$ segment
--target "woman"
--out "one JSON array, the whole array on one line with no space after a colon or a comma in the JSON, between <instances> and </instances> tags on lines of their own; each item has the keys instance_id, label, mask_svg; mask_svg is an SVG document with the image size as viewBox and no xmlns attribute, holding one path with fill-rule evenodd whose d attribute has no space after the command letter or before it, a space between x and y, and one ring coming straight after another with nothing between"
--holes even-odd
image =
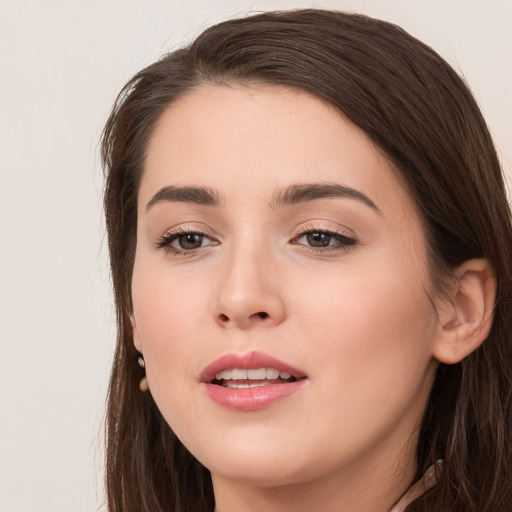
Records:
<instances>
[{"instance_id":1,"label":"woman","mask_svg":"<svg viewBox=\"0 0 512 512\"><path fill-rule=\"evenodd\" d=\"M119 331L110 391L107 430L107 489L110 511L245 511L260 510L504 512L512 510L511 467L512 294L510 213L497 157L481 113L464 83L435 52L394 25L358 15L313 10L265 14L224 22L205 31L188 47L172 53L137 74L124 88L107 123L103 140L103 156L107 172L105 204Z\"/></svg>"}]
</instances>

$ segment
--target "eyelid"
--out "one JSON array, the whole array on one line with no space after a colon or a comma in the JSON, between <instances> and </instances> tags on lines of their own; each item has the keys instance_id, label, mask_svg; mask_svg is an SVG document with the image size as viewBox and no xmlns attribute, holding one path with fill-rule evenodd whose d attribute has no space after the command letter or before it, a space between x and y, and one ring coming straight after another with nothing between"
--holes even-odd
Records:
<instances>
[{"instance_id":1,"label":"eyelid","mask_svg":"<svg viewBox=\"0 0 512 512\"><path fill-rule=\"evenodd\" d=\"M209 229L205 226L198 228L191 225L181 225L166 231L162 235L158 237L154 244L157 249L163 249L168 253L181 256L191 256L200 250L212 246L219 245L220 242L214 238ZM180 237L188 234L197 234L212 241L212 243L189 250L177 248L170 244Z\"/></svg>"},{"instance_id":2,"label":"eyelid","mask_svg":"<svg viewBox=\"0 0 512 512\"><path fill-rule=\"evenodd\" d=\"M309 233L314 232L324 232L345 237L346 238L356 238L355 233L351 230L344 226L340 225L336 223L329 222L330 225L327 225L326 221L320 220L306 223L297 228L296 235L300 235Z\"/></svg>"},{"instance_id":3,"label":"eyelid","mask_svg":"<svg viewBox=\"0 0 512 512\"><path fill-rule=\"evenodd\" d=\"M321 226L321 223L309 223L298 228L295 235L290 242L295 245L300 245L303 249L317 254L322 253L329 252L346 251L358 245L358 240L350 229L350 234L347 233L348 229L339 225L335 228ZM339 241L339 243L334 245L329 245L322 247L316 247L300 243L297 241L304 236L312 233L323 233L331 236Z\"/></svg>"}]
</instances>

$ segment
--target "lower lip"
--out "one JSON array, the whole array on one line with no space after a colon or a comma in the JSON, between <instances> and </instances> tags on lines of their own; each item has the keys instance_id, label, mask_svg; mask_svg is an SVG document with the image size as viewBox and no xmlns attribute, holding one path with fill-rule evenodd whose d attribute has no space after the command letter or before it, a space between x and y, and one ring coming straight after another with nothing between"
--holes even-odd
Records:
<instances>
[{"instance_id":1,"label":"lower lip","mask_svg":"<svg viewBox=\"0 0 512 512\"><path fill-rule=\"evenodd\" d=\"M263 409L280 399L294 394L300 390L305 383L306 379L302 379L294 382L277 384L271 384L250 388L237 389L220 386L212 384L205 384L206 390L209 396L213 401L222 406L231 409L241 411L254 411Z\"/></svg>"}]
</instances>

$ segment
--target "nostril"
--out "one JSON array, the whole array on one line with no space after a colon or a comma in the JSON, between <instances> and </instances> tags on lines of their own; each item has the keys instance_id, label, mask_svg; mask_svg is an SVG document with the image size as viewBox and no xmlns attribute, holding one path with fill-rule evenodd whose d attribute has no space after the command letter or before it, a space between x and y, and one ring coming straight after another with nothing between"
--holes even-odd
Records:
<instances>
[{"instance_id":1,"label":"nostril","mask_svg":"<svg viewBox=\"0 0 512 512\"><path fill-rule=\"evenodd\" d=\"M251 314L247 317L244 318L249 321L254 320L264 320L270 318L270 315L266 312L262 311ZM231 322L239 323L236 315L231 317L223 313L219 313L218 320L223 324L227 324ZM245 321L241 321L241 323L245 323Z\"/></svg>"}]
</instances>

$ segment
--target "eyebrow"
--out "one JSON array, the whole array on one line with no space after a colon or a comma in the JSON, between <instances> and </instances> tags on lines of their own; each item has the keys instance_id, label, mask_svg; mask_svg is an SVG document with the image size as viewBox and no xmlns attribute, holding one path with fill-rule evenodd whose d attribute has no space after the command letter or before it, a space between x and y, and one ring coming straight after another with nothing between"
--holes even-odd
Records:
<instances>
[{"instance_id":1,"label":"eyebrow","mask_svg":"<svg viewBox=\"0 0 512 512\"><path fill-rule=\"evenodd\" d=\"M357 200L368 206L380 214L380 210L372 200L363 193L353 188L337 184L300 184L292 185L282 190L275 193L270 205L273 208L281 206L298 204L326 198L345 198ZM182 202L215 207L220 206L220 200L218 192L212 189L204 187L188 186L178 187L180 186L164 186L151 198L146 207L146 212L158 203L165 202Z\"/></svg>"},{"instance_id":2,"label":"eyebrow","mask_svg":"<svg viewBox=\"0 0 512 512\"><path fill-rule=\"evenodd\" d=\"M367 196L363 193L355 189L345 186L337 184L314 184L300 184L290 186L275 194L271 203L271 207L286 205L290 205L307 202L319 199L330 198L345 198L357 200L368 206L380 214L381 212L375 203Z\"/></svg>"},{"instance_id":3,"label":"eyebrow","mask_svg":"<svg viewBox=\"0 0 512 512\"><path fill-rule=\"evenodd\" d=\"M208 206L220 206L220 201L218 193L212 189L203 187L189 186L177 187L179 186L165 186L158 191L150 200L146 206L146 212L158 203L165 202L182 202Z\"/></svg>"}]
</instances>

